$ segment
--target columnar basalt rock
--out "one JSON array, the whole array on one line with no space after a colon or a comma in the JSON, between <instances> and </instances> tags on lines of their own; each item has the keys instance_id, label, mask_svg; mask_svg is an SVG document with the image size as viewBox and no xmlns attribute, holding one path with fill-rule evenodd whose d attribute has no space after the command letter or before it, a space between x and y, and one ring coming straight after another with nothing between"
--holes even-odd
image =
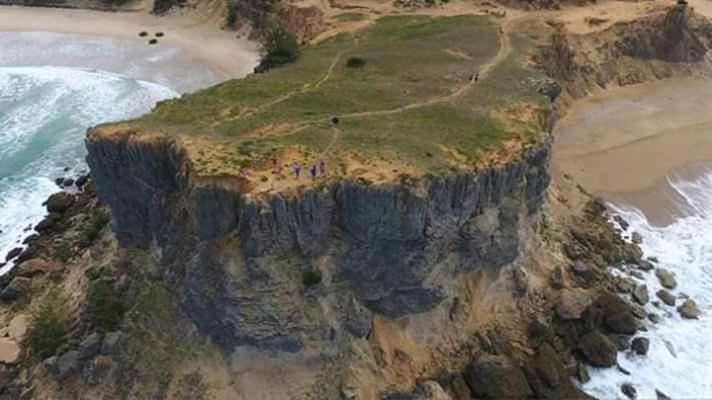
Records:
<instances>
[{"instance_id":1,"label":"columnar basalt rock","mask_svg":"<svg viewBox=\"0 0 712 400\"><path fill-rule=\"evenodd\" d=\"M87 140L88 160L100 197L111 206L115 233L122 246L160 249L166 279L171 280L185 309L200 327L228 347L242 345L264 346L296 351L304 346L304 336L323 336L332 331L366 335L372 311L392 318L427 311L446 299L458 273L505 266L518 258L521 227L539 210L550 179L548 169L550 142L529 149L518 160L479 171L463 171L449 175L403 180L385 185L372 185L346 179L320 189L309 189L299 194L277 194L256 200L242 190L238 177L194 177L188 157L176 143L160 137L145 139L126 132L106 137L90 133ZM313 300L304 296L303 272L316 269L326 278L313 291ZM319 310L315 321L309 320L316 302L334 302L337 321L325 319Z\"/></svg>"}]
</instances>

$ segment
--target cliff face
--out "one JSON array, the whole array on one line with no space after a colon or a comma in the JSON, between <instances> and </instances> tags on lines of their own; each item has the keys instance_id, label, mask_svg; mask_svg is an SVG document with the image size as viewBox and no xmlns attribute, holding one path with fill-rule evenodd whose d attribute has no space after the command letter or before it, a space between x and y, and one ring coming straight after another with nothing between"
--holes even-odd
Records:
<instances>
[{"instance_id":1,"label":"cliff face","mask_svg":"<svg viewBox=\"0 0 712 400\"><path fill-rule=\"evenodd\" d=\"M574 100L585 96L595 87L605 87L610 84L625 85L678 76L690 75L708 70L705 60L707 52L712 46L712 25L703 17L695 13L685 5L676 5L668 10L654 13L638 20L618 23L603 31L582 35L559 33L554 34L549 45L541 48L534 59L548 75L561 83L564 94L558 104L565 106Z\"/></svg>"},{"instance_id":2,"label":"cliff face","mask_svg":"<svg viewBox=\"0 0 712 400\"><path fill-rule=\"evenodd\" d=\"M377 186L346 180L321 189L311 189L299 194L256 200L241 192L239 182L231 178L207 178L193 176L190 163L179 146L166 138L143 139L124 133L108 137L91 134L87 140L88 160L100 197L111 206L116 237L124 247L153 247L162 255L163 277L172 283L183 307L200 329L227 347L248 345L296 352L312 343L337 343L341 337L365 337L370 330L373 312L392 318L427 311L445 301L453 301L451 290L459 272L498 268L513 262L519 255L520 231L541 205L550 178L547 169L550 151L548 143L527 151L518 161L489 169Z\"/></svg>"}]
</instances>

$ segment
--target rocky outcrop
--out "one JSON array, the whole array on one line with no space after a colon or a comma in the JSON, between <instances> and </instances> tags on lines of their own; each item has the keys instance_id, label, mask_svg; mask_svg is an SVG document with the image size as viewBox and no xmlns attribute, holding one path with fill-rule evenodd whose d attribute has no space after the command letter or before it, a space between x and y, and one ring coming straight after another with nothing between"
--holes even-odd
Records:
<instances>
[{"instance_id":1,"label":"rocky outcrop","mask_svg":"<svg viewBox=\"0 0 712 400\"><path fill-rule=\"evenodd\" d=\"M322 337L338 331L358 336L368 334L372 311L392 318L430 310L448 297L453 278L460 272L499 268L512 262L519 256L520 230L539 209L550 178L547 169L551 144L545 143L526 152L521 159L488 169L375 186L346 179L323 189L256 200L241 191L241 181L231 177L193 177L189 159L178 145L167 138L141 139L126 131L108 139L91 133L87 139L88 159L100 197L112 207L114 231L121 245L129 247L155 247L161 253L165 278L173 283L183 307L201 329L226 346L255 345L294 351L302 348L307 337ZM316 270L325 279L313 287L307 285L303 275ZM328 302L337 318L325 319L318 308Z\"/></svg>"},{"instance_id":2,"label":"rocky outcrop","mask_svg":"<svg viewBox=\"0 0 712 400\"><path fill-rule=\"evenodd\" d=\"M683 4L679 4L666 11L657 11L633 21L617 23L603 31L580 35L558 32L552 35L549 45L541 47L534 59L543 71L562 85L563 93L558 103L565 108L575 100L584 97L595 88L606 87L611 84L626 85L675 76L684 76L708 71L704 58L712 45L712 24Z\"/></svg>"}]
</instances>

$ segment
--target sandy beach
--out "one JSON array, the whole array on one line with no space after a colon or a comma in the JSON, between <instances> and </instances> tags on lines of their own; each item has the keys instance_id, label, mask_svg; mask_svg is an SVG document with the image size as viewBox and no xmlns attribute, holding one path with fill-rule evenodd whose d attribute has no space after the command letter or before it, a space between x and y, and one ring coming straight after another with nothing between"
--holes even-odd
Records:
<instances>
[{"instance_id":1,"label":"sandy beach","mask_svg":"<svg viewBox=\"0 0 712 400\"><path fill-rule=\"evenodd\" d=\"M684 78L609 90L578 102L558 124L555 130L555 147L553 161L554 173L560 177L565 173L571 176L588 191L612 201L628 202L643 210L655 223L664 224L685 213L681 200L668 183L667 177L674 171L677 175L693 177L706 167L705 161L712 161L712 101L712 81L696 78Z\"/></svg>"},{"instance_id":2,"label":"sandy beach","mask_svg":"<svg viewBox=\"0 0 712 400\"><path fill-rule=\"evenodd\" d=\"M145 43L148 38L138 38L138 32L147 31L151 36L156 32L164 32L165 36L159 39L158 46L165 45L177 47L188 53L195 63L208 64L227 78L242 77L251 72L258 61L259 53L257 44L242 38L237 38L237 33L220 30L215 18L201 17L194 15L176 15L157 17L145 11L125 12L109 12L48 8L0 6L0 31L47 32L89 35L134 39L139 43Z\"/></svg>"}]
</instances>

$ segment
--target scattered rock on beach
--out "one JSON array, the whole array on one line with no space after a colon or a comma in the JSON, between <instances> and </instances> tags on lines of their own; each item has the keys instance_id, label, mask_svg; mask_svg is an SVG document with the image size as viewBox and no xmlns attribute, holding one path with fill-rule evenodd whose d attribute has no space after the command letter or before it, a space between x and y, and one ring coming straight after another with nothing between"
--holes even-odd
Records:
<instances>
[{"instance_id":1,"label":"scattered rock on beach","mask_svg":"<svg viewBox=\"0 0 712 400\"><path fill-rule=\"evenodd\" d=\"M15 258L21 254L23 249L18 247L13 249L8 252L5 258L5 261L9 261Z\"/></svg>"},{"instance_id":2,"label":"scattered rock on beach","mask_svg":"<svg viewBox=\"0 0 712 400\"><path fill-rule=\"evenodd\" d=\"M636 265L639 270L646 271L646 272L654 269L655 267L652 263L646 260L639 260Z\"/></svg>"},{"instance_id":3,"label":"scattered rock on beach","mask_svg":"<svg viewBox=\"0 0 712 400\"><path fill-rule=\"evenodd\" d=\"M593 302L593 300L588 292L582 289L566 289L561 292L560 300L555 309L556 314L563 320L572 320L579 319L581 315Z\"/></svg>"},{"instance_id":4,"label":"scattered rock on beach","mask_svg":"<svg viewBox=\"0 0 712 400\"><path fill-rule=\"evenodd\" d=\"M631 241L635 244L641 244L643 241L643 239L641 235L637 232L633 232L631 236Z\"/></svg>"},{"instance_id":5,"label":"scattered rock on beach","mask_svg":"<svg viewBox=\"0 0 712 400\"><path fill-rule=\"evenodd\" d=\"M669 306L675 306L675 304L676 300L674 295L673 295L668 291L664 289L662 289L657 292L656 291L656 296L664 303Z\"/></svg>"},{"instance_id":6,"label":"scattered rock on beach","mask_svg":"<svg viewBox=\"0 0 712 400\"><path fill-rule=\"evenodd\" d=\"M46 206L47 210L51 213L54 212L63 213L73 205L75 199L71 194L64 192L60 192L52 195L47 199Z\"/></svg>"},{"instance_id":7,"label":"scattered rock on beach","mask_svg":"<svg viewBox=\"0 0 712 400\"><path fill-rule=\"evenodd\" d=\"M629 310L607 315L605 319L606 327L613 333L627 335L634 335L638 329L638 325L635 316Z\"/></svg>"},{"instance_id":8,"label":"scattered rock on beach","mask_svg":"<svg viewBox=\"0 0 712 400\"><path fill-rule=\"evenodd\" d=\"M655 391L657 400L672 400L671 398L664 393L656 389Z\"/></svg>"},{"instance_id":9,"label":"scattered rock on beach","mask_svg":"<svg viewBox=\"0 0 712 400\"><path fill-rule=\"evenodd\" d=\"M149 45L154 45L158 43L158 40L156 39L150 39L148 42Z\"/></svg>"},{"instance_id":10,"label":"scattered rock on beach","mask_svg":"<svg viewBox=\"0 0 712 400\"><path fill-rule=\"evenodd\" d=\"M587 334L580 340L578 349L587 361L592 365L598 367L610 367L616 365L617 355L618 350L614 343L600 332L595 331Z\"/></svg>"},{"instance_id":11,"label":"scattered rock on beach","mask_svg":"<svg viewBox=\"0 0 712 400\"><path fill-rule=\"evenodd\" d=\"M649 349L650 341L648 338L641 337L637 337L632 341L631 346L631 348L636 354L641 355L646 355Z\"/></svg>"},{"instance_id":12,"label":"scattered rock on beach","mask_svg":"<svg viewBox=\"0 0 712 400\"><path fill-rule=\"evenodd\" d=\"M635 388L630 384L628 383L624 383L621 387L621 392L627 397L631 399L635 399L637 396L637 392Z\"/></svg>"},{"instance_id":13,"label":"scattered rock on beach","mask_svg":"<svg viewBox=\"0 0 712 400\"><path fill-rule=\"evenodd\" d=\"M674 289L677 285L676 281L674 277L671 272L663 268L658 268L655 272L658 279L661 285L667 289Z\"/></svg>"},{"instance_id":14,"label":"scattered rock on beach","mask_svg":"<svg viewBox=\"0 0 712 400\"><path fill-rule=\"evenodd\" d=\"M682 305L677 308L677 310L683 318L690 319L697 319L701 314L701 312L693 299L687 299Z\"/></svg>"},{"instance_id":15,"label":"scattered rock on beach","mask_svg":"<svg viewBox=\"0 0 712 400\"><path fill-rule=\"evenodd\" d=\"M649 296L647 288L648 287L644 284L643 284L636 286L632 293L632 296L635 302L641 305L643 305L647 304L649 300Z\"/></svg>"},{"instance_id":16,"label":"scattered rock on beach","mask_svg":"<svg viewBox=\"0 0 712 400\"><path fill-rule=\"evenodd\" d=\"M142 31L137 35L140 37L144 37L148 36L148 32L144 31Z\"/></svg>"}]
</instances>

